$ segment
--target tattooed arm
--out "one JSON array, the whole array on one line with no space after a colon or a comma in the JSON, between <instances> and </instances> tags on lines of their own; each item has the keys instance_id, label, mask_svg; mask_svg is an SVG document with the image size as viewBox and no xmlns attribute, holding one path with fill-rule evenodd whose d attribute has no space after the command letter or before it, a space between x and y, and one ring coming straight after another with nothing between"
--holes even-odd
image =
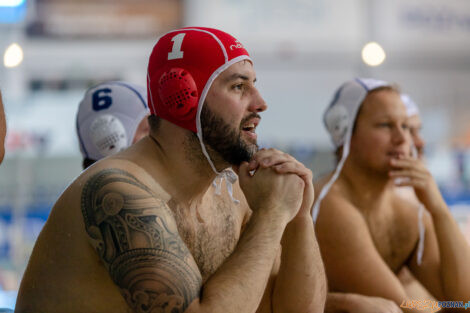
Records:
<instances>
[{"instance_id":1,"label":"tattooed arm","mask_svg":"<svg viewBox=\"0 0 470 313\"><path fill-rule=\"evenodd\" d=\"M234 252L208 280L203 287L200 273L194 260L178 234L176 224L166 204L155 197L149 189L128 173L117 169L100 171L88 181L83 190L81 204L87 232L93 245L99 254L115 283L134 312L234 312L255 312L262 298L279 245L284 228L291 218L289 211L277 206L275 201L259 205L250 220ZM276 179L283 186L291 186L287 191L298 188L294 176ZM268 169L256 175L256 180L263 180L263 176L272 175ZM266 187L275 195L280 194L279 189Z\"/></svg>"},{"instance_id":2,"label":"tattooed arm","mask_svg":"<svg viewBox=\"0 0 470 313\"><path fill-rule=\"evenodd\" d=\"M108 270L114 282L120 289L123 296L134 312L184 312L191 302L198 298L202 280L196 264L179 235L171 213L164 202L156 198L148 188L127 172L116 169L109 169L95 174L87 183L82 192L81 206L87 232L92 243Z\"/></svg>"}]
</instances>

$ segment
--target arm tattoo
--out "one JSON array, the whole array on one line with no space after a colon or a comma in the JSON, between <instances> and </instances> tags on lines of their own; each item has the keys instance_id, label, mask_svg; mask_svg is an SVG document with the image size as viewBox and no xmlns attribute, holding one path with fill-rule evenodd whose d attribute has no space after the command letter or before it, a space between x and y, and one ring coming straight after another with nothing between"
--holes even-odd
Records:
<instances>
[{"instance_id":1,"label":"arm tattoo","mask_svg":"<svg viewBox=\"0 0 470 313\"><path fill-rule=\"evenodd\" d=\"M171 212L165 203L156 197L152 191L130 174L118 169L108 169L99 172L86 182L81 195L81 208L87 233L91 242L107 268L113 281L118 285L125 299L135 312L165 312L172 313L183 312L195 298L199 297L202 279L189 251L179 235Z\"/></svg>"}]
</instances>

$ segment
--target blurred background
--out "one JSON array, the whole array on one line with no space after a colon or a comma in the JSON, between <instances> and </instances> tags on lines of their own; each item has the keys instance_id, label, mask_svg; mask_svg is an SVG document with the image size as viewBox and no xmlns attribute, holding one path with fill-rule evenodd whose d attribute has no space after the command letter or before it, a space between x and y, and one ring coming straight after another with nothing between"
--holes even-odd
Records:
<instances>
[{"instance_id":1,"label":"blurred background","mask_svg":"<svg viewBox=\"0 0 470 313\"><path fill-rule=\"evenodd\" d=\"M258 131L262 146L280 148L289 152L310 167L318 177L333 169L333 147L323 126L322 114L340 83L357 76L378 78L398 83L419 105L424 123L423 134L427 142L426 155L427 162L462 230L470 240L470 3L466 0L288 0L0 0L0 88L3 94L8 126L5 161L0 168L0 307L13 307L17 289L36 238L45 222L53 204L63 190L81 171L81 157L75 131L75 116L78 104L87 88L96 83L107 80L124 80L145 85L148 56L157 38L168 30L183 26L206 26L219 28L232 34L242 42L253 57L258 78L257 85L269 106Z\"/></svg>"}]
</instances>

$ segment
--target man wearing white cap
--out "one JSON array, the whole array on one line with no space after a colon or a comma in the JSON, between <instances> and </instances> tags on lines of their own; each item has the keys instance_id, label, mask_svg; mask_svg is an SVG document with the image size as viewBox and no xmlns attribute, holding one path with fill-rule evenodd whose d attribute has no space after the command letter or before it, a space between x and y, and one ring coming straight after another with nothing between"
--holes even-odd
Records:
<instances>
[{"instance_id":1,"label":"man wearing white cap","mask_svg":"<svg viewBox=\"0 0 470 313\"><path fill-rule=\"evenodd\" d=\"M98 160L116 153L123 150L148 135L149 129L147 118L149 114L147 103L147 93L144 87L126 82L113 81L103 83L88 89L79 105L76 120L76 129L82 155L83 155L83 168L86 168Z\"/></svg>"},{"instance_id":2,"label":"man wearing white cap","mask_svg":"<svg viewBox=\"0 0 470 313\"><path fill-rule=\"evenodd\" d=\"M401 98L406 108L408 117L408 124L410 131L411 136L415 151L416 151L416 156L421 159L423 159L425 142L421 134L422 124L420 113L417 104L411 99L409 95L405 94L401 94Z\"/></svg>"},{"instance_id":3,"label":"man wearing white cap","mask_svg":"<svg viewBox=\"0 0 470 313\"><path fill-rule=\"evenodd\" d=\"M321 190L312 213L316 222L317 234L331 290L356 293L389 299L398 304L409 297L396 274L406 265L436 299L462 301L470 299L470 267L468 262L470 249L442 197L435 182L420 160L411 157L411 140L406 109L396 88L386 82L370 79L355 79L342 85L336 93L324 116L325 124L341 157L337 168L331 176L320 182ZM420 234L418 224L418 203L400 197L396 191L396 186L412 186L419 200L430 214L424 214L425 239Z\"/></svg>"},{"instance_id":4,"label":"man wearing white cap","mask_svg":"<svg viewBox=\"0 0 470 313\"><path fill-rule=\"evenodd\" d=\"M222 312L226 313L285 312L323 312L326 293L326 281L310 214L314 196L311 172L291 156L273 149L258 151L256 129L260 121L259 113L268 108L255 86L256 76L251 59L241 43L226 32L210 28L191 27L172 31L160 37L151 54L148 69L148 91L151 134L126 150L96 163L73 182L57 202L37 242L21 284L16 312Z\"/></svg>"}]
</instances>

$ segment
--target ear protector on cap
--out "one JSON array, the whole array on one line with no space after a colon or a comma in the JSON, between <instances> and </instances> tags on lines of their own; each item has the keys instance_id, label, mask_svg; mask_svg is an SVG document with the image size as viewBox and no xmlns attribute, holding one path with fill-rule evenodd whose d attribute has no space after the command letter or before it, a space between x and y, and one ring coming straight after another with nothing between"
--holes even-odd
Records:
<instances>
[{"instance_id":1,"label":"ear protector on cap","mask_svg":"<svg viewBox=\"0 0 470 313\"><path fill-rule=\"evenodd\" d=\"M336 105L329 110L325 113L324 118L325 124L335 144L341 144L348 130L349 124L349 113L347 109L342 105Z\"/></svg>"},{"instance_id":2,"label":"ear protector on cap","mask_svg":"<svg viewBox=\"0 0 470 313\"><path fill-rule=\"evenodd\" d=\"M168 71L163 73L160 78L158 84L158 93L163 105L167 107L168 112L172 115L181 119L191 119L193 115L193 110L197 110L198 102L198 93L196 84L193 78L189 72L180 68L172 68Z\"/></svg>"}]
</instances>

